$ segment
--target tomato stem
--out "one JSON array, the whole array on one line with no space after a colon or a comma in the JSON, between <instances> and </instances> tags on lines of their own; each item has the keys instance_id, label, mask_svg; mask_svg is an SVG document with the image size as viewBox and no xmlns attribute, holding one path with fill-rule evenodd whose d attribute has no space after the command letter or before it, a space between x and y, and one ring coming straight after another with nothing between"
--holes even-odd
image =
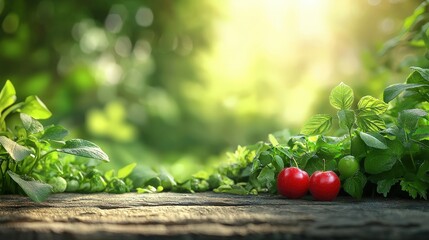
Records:
<instances>
[{"instance_id":1,"label":"tomato stem","mask_svg":"<svg viewBox=\"0 0 429 240\"><path fill-rule=\"evenodd\" d=\"M297 168L299 168L298 164L294 157L291 158L295 164Z\"/></svg>"},{"instance_id":2,"label":"tomato stem","mask_svg":"<svg viewBox=\"0 0 429 240\"><path fill-rule=\"evenodd\" d=\"M327 160L323 159L323 171L326 171L326 161Z\"/></svg>"}]
</instances>

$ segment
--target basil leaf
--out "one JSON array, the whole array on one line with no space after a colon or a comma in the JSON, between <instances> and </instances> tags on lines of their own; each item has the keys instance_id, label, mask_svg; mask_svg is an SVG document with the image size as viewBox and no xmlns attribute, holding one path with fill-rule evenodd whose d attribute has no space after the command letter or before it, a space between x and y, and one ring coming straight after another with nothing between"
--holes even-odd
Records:
<instances>
[{"instance_id":1,"label":"basil leaf","mask_svg":"<svg viewBox=\"0 0 429 240\"><path fill-rule=\"evenodd\" d=\"M52 186L48 184L36 181L27 181L23 179L17 174L9 170L8 173L11 178L18 184L27 195L29 197L34 201L37 202L41 202L47 199L51 193L52 191Z\"/></svg>"},{"instance_id":2,"label":"basil leaf","mask_svg":"<svg viewBox=\"0 0 429 240\"><path fill-rule=\"evenodd\" d=\"M269 189L275 185L275 181L276 181L274 169L270 168L269 166L265 166L261 171L257 178L257 179L261 184L263 186L269 188Z\"/></svg>"},{"instance_id":3,"label":"basil leaf","mask_svg":"<svg viewBox=\"0 0 429 240\"><path fill-rule=\"evenodd\" d=\"M52 114L41 100L36 96L30 96L28 97L27 97L21 109L18 110L21 112L27 114L31 116L36 119L45 119L50 118Z\"/></svg>"},{"instance_id":4,"label":"basil leaf","mask_svg":"<svg viewBox=\"0 0 429 240\"><path fill-rule=\"evenodd\" d=\"M332 90L329 97L330 104L335 108L341 110L349 109L352 105L354 100L354 96L352 88L342 82Z\"/></svg>"},{"instance_id":5,"label":"basil leaf","mask_svg":"<svg viewBox=\"0 0 429 240\"><path fill-rule=\"evenodd\" d=\"M388 149L388 147L386 144L385 140L382 135L381 135L377 133L372 133L370 134L362 132L359 132L359 134L361 138L365 143L368 146L373 148L382 149Z\"/></svg>"},{"instance_id":6,"label":"basil leaf","mask_svg":"<svg viewBox=\"0 0 429 240\"><path fill-rule=\"evenodd\" d=\"M413 71L407 78L406 81L407 84L424 84L424 85L428 84L428 81L421 76L417 71Z\"/></svg>"},{"instance_id":7,"label":"basil leaf","mask_svg":"<svg viewBox=\"0 0 429 240\"><path fill-rule=\"evenodd\" d=\"M368 153L366 159L365 157L364 165L365 171L370 174L376 174L384 172L389 170L393 167L397 160L397 157L384 150L373 150Z\"/></svg>"},{"instance_id":8,"label":"basil leaf","mask_svg":"<svg viewBox=\"0 0 429 240\"><path fill-rule=\"evenodd\" d=\"M422 181L428 183L429 183L429 160L425 160L420 166L417 173L417 177Z\"/></svg>"},{"instance_id":9,"label":"basil leaf","mask_svg":"<svg viewBox=\"0 0 429 240\"><path fill-rule=\"evenodd\" d=\"M417 67L413 66L415 67L410 67L410 69L414 70L420 74L422 78L429 82L429 69L425 69L418 67Z\"/></svg>"},{"instance_id":10,"label":"basil leaf","mask_svg":"<svg viewBox=\"0 0 429 240\"><path fill-rule=\"evenodd\" d=\"M20 117L24 127L28 133L32 133L30 134L41 132L44 130L43 126L41 123L30 116L26 114L22 113L21 112Z\"/></svg>"},{"instance_id":11,"label":"basil leaf","mask_svg":"<svg viewBox=\"0 0 429 240\"><path fill-rule=\"evenodd\" d=\"M132 163L128 165L127 165L124 167L118 170L118 174L117 177L119 178L123 178L121 179L125 178L130 175L132 171L133 171L137 164L136 163Z\"/></svg>"},{"instance_id":12,"label":"basil leaf","mask_svg":"<svg viewBox=\"0 0 429 240\"><path fill-rule=\"evenodd\" d=\"M80 139L72 139L74 140L69 140L65 142L65 145L61 148L57 149L58 152L60 152L78 156L89 158L93 158L98 160L109 161L109 158L107 154L103 152L101 148L95 144L89 141Z\"/></svg>"},{"instance_id":13,"label":"basil leaf","mask_svg":"<svg viewBox=\"0 0 429 240\"><path fill-rule=\"evenodd\" d=\"M305 124L301 131L301 134L308 135L318 135L328 131L331 128L332 124L332 118L330 115L324 114L317 114L310 118Z\"/></svg>"},{"instance_id":14,"label":"basil leaf","mask_svg":"<svg viewBox=\"0 0 429 240\"><path fill-rule=\"evenodd\" d=\"M356 121L356 119L354 111L350 110L341 110L337 113L339 120L339 124L341 128L348 130L350 130L353 126Z\"/></svg>"},{"instance_id":15,"label":"basil leaf","mask_svg":"<svg viewBox=\"0 0 429 240\"><path fill-rule=\"evenodd\" d=\"M347 178L343 185L343 188L345 192L346 192L353 197L359 199L361 199L363 192L363 190L367 182L367 178L365 176L362 172L358 171L356 174L349 178Z\"/></svg>"},{"instance_id":16,"label":"basil leaf","mask_svg":"<svg viewBox=\"0 0 429 240\"><path fill-rule=\"evenodd\" d=\"M374 113L379 115L385 113L388 107L388 104L378 99L371 96L363 96L358 103L358 109L361 111L369 111L374 112Z\"/></svg>"},{"instance_id":17,"label":"basil leaf","mask_svg":"<svg viewBox=\"0 0 429 240\"><path fill-rule=\"evenodd\" d=\"M274 146L280 145L279 144L279 143L275 136L273 134L269 134L268 138L269 138L270 143Z\"/></svg>"},{"instance_id":18,"label":"basil leaf","mask_svg":"<svg viewBox=\"0 0 429 240\"><path fill-rule=\"evenodd\" d=\"M5 109L15 103L16 99L16 92L14 87L10 80L7 80L5 84L0 93L0 113Z\"/></svg>"},{"instance_id":19,"label":"basil leaf","mask_svg":"<svg viewBox=\"0 0 429 240\"><path fill-rule=\"evenodd\" d=\"M41 137L41 139L47 140L58 141L62 141L68 134L69 133L68 130L61 126L57 125L55 126L51 126L46 129L45 129L44 133Z\"/></svg>"},{"instance_id":20,"label":"basil leaf","mask_svg":"<svg viewBox=\"0 0 429 240\"><path fill-rule=\"evenodd\" d=\"M407 84L401 83L399 84L394 84L387 87L384 91L383 98L384 102L388 103L389 102L395 98L404 91L410 89L418 88L420 87L429 86L425 84Z\"/></svg>"},{"instance_id":21,"label":"basil leaf","mask_svg":"<svg viewBox=\"0 0 429 240\"><path fill-rule=\"evenodd\" d=\"M357 116L356 122L357 124L360 129L366 132L377 132L386 128L386 125L384 121L380 116L373 112L360 112Z\"/></svg>"},{"instance_id":22,"label":"basil leaf","mask_svg":"<svg viewBox=\"0 0 429 240\"><path fill-rule=\"evenodd\" d=\"M417 128L418 120L423 117L427 116L427 112L421 109L409 109L399 112L398 121L398 125L410 131L414 131Z\"/></svg>"},{"instance_id":23,"label":"basil leaf","mask_svg":"<svg viewBox=\"0 0 429 240\"><path fill-rule=\"evenodd\" d=\"M4 136L0 136L0 143L7 152L11 157L14 160L18 162L21 161L30 155L32 152L31 150L27 148Z\"/></svg>"}]
</instances>

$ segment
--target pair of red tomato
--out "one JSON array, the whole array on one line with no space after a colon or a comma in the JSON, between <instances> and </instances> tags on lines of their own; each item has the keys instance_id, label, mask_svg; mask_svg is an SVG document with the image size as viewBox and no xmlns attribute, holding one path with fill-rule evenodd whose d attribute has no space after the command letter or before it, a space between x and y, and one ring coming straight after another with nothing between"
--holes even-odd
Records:
<instances>
[{"instance_id":1,"label":"pair of red tomato","mask_svg":"<svg viewBox=\"0 0 429 240\"><path fill-rule=\"evenodd\" d=\"M341 184L339 179L337 175L332 171L316 171L309 177L308 173L296 167L290 167L282 170L279 174L277 180L277 188L279 193L284 196L288 198L295 199L303 197L309 191L315 200L324 201L331 201L335 199L339 192Z\"/></svg>"}]
</instances>

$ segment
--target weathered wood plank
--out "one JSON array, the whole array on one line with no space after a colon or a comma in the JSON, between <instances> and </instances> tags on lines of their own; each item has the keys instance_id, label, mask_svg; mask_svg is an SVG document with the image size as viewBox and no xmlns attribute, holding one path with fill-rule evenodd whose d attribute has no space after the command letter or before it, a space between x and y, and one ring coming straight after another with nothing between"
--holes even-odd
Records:
<instances>
[{"instance_id":1,"label":"weathered wood plank","mask_svg":"<svg viewBox=\"0 0 429 240\"><path fill-rule=\"evenodd\" d=\"M357 201L347 197L342 197L333 202L317 202L310 199L290 200L270 195L250 196L240 196L210 193L188 194L165 193L157 194L137 194L133 193L117 195L116 194L55 194L47 202L35 203L22 196L0 196L0 239L172 239L239 239L243 238L262 239L425 239L429 232L429 205L427 201L396 199L368 199Z\"/></svg>"}]
</instances>

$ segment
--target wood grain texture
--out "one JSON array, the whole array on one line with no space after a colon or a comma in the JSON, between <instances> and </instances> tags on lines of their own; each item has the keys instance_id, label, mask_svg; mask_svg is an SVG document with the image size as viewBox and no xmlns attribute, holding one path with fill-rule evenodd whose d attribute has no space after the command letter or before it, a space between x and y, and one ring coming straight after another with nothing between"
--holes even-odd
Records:
<instances>
[{"instance_id":1,"label":"wood grain texture","mask_svg":"<svg viewBox=\"0 0 429 240\"><path fill-rule=\"evenodd\" d=\"M429 205L428 201L397 199L367 199L359 201L344 196L332 202L317 202L307 198L299 200L290 200L275 196L264 195L254 196L240 196L210 193L184 194L173 193L145 194L128 193L118 195L101 193L103 194L56 194L50 197L48 201L41 203L35 203L22 196L10 195L0 196L0 239L39 239L43 240L58 239L119 239L123 240L134 239L427 239L429 235Z\"/></svg>"}]
</instances>

